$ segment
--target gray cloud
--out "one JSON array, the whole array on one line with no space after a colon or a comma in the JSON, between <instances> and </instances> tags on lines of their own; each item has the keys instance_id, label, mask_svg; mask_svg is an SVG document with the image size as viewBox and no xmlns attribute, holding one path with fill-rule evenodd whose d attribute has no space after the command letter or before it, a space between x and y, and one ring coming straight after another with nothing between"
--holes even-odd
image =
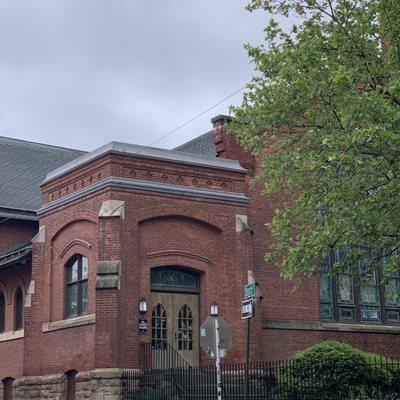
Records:
<instances>
[{"instance_id":1,"label":"gray cloud","mask_svg":"<svg viewBox=\"0 0 400 400\"><path fill-rule=\"evenodd\" d=\"M1 135L77 148L92 149L113 139L146 145L239 88L249 80L253 70L243 46L245 42L260 43L267 16L262 13L249 13L244 10L247 1L237 0L40 0L0 0L0 131ZM209 118L219 113L226 113L229 103L239 103L241 98L239 94L164 141L156 145L170 148L210 129Z\"/></svg>"}]
</instances>

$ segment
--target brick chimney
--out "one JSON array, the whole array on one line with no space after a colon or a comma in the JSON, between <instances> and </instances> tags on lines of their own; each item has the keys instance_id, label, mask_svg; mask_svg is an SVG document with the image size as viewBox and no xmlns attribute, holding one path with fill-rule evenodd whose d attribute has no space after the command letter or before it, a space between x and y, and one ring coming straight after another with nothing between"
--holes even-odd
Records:
<instances>
[{"instance_id":1,"label":"brick chimney","mask_svg":"<svg viewBox=\"0 0 400 400\"><path fill-rule=\"evenodd\" d=\"M255 157L241 148L236 138L233 134L227 133L226 126L232 119L232 117L225 115L219 115L212 118L211 121L213 125L213 138L217 157L229 159L238 160L244 168L250 171L254 171Z\"/></svg>"}]
</instances>

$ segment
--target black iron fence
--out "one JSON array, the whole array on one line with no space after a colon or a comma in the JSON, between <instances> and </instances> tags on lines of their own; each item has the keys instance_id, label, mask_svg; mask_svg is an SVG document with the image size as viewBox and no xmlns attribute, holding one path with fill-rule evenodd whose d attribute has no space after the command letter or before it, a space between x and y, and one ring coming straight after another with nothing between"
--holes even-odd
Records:
<instances>
[{"instance_id":1,"label":"black iron fence","mask_svg":"<svg viewBox=\"0 0 400 400\"><path fill-rule=\"evenodd\" d=\"M400 366L399 362L376 357L364 362L359 365L347 366L326 362L321 363L313 362L309 365L299 364L295 361L269 362L252 363L248 365L250 379L246 381L246 364L222 364L222 400L246 399L246 389L248 400L347 400L391 400L400 399ZM123 378L124 384L124 400L217 400L216 373L215 366L208 366L192 367L185 365L177 368L155 369L139 371L125 371Z\"/></svg>"}]
</instances>

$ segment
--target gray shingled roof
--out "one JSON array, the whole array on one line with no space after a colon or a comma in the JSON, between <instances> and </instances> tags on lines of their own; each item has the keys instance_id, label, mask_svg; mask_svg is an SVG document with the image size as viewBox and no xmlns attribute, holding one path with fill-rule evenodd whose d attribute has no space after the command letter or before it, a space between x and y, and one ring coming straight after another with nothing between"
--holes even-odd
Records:
<instances>
[{"instance_id":1,"label":"gray shingled roof","mask_svg":"<svg viewBox=\"0 0 400 400\"><path fill-rule=\"evenodd\" d=\"M0 136L0 208L30 211L35 211L39 209L41 204L41 198L40 185L47 173L83 154L83 151L64 148L31 142L24 141Z\"/></svg>"},{"instance_id":2,"label":"gray shingled roof","mask_svg":"<svg viewBox=\"0 0 400 400\"><path fill-rule=\"evenodd\" d=\"M210 131L196 138L177 147L173 150L182 151L211 157L216 156L215 146L213 139L213 131Z\"/></svg>"},{"instance_id":3,"label":"gray shingled roof","mask_svg":"<svg viewBox=\"0 0 400 400\"><path fill-rule=\"evenodd\" d=\"M5 209L27 211L35 211L39 209L41 205L41 198L40 185L43 181L48 173L86 153L86 152L77 150L9 138L0 136L0 209ZM212 136L212 130L192 140L177 147L174 150L212 157L216 156L214 144ZM11 218L14 216L13 212L6 210L6 214L0 216Z\"/></svg>"}]
</instances>

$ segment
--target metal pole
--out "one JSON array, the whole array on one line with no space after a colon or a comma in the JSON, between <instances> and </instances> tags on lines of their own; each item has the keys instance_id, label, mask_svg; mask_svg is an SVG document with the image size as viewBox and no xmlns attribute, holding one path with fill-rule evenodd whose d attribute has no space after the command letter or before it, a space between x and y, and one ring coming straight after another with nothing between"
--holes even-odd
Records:
<instances>
[{"instance_id":1,"label":"metal pole","mask_svg":"<svg viewBox=\"0 0 400 400\"><path fill-rule=\"evenodd\" d=\"M245 376L245 400L249 400L249 368L250 348L250 324L251 318L247 318L247 337L246 356Z\"/></svg>"},{"instance_id":2,"label":"metal pole","mask_svg":"<svg viewBox=\"0 0 400 400\"><path fill-rule=\"evenodd\" d=\"M216 367L217 389L217 398L218 400L222 400L222 384L221 377L220 356L220 341L219 322L217 317L214 319L215 323L215 341L216 363Z\"/></svg>"}]
</instances>

